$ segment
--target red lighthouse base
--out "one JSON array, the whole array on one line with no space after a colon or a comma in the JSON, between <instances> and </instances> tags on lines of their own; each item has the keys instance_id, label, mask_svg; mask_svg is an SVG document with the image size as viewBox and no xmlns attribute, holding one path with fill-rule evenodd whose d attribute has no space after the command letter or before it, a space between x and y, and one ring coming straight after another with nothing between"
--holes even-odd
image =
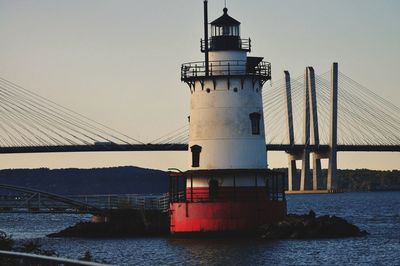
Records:
<instances>
[{"instance_id":1,"label":"red lighthouse base","mask_svg":"<svg viewBox=\"0 0 400 266\"><path fill-rule=\"evenodd\" d=\"M282 219L286 214L286 201L272 201L256 202L180 202L170 204L171 216L170 230L172 234L212 233L225 233L232 232L236 233L255 232L260 225L272 223Z\"/></svg>"},{"instance_id":2,"label":"red lighthouse base","mask_svg":"<svg viewBox=\"0 0 400 266\"><path fill-rule=\"evenodd\" d=\"M170 231L172 235L205 233L210 234L233 233L249 233L256 232L259 226L276 222L284 218L287 212L284 189L283 174L279 172L263 169L231 169L225 170L208 170L188 171L184 174L180 173L170 173ZM233 177L233 186L220 186L215 177L223 176L229 181L229 177ZM208 186L193 186L194 181L208 180ZM247 186L236 186L236 181L247 182Z\"/></svg>"}]
</instances>

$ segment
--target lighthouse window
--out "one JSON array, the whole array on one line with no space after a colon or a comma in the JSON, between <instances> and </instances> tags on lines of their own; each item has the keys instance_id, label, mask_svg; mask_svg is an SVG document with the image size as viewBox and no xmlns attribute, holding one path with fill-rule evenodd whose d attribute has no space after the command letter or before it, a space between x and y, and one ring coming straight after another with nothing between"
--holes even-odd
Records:
<instances>
[{"instance_id":1,"label":"lighthouse window","mask_svg":"<svg viewBox=\"0 0 400 266\"><path fill-rule=\"evenodd\" d=\"M195 145L190 147L192 154L192 167L199 167L200 157L200 153L202 149L202 147L198 145Z\"/></svg>"},{"instance_id":2,"label":"lighthouse window","mask_svg":"<svg viewBox=\"0 0 400 266\"><path fill-rule=\"evenodd\" d=\"M230 35L230 27L226 26L224 27L223 28L223 35Z\"/></svg>"},{"instance_id":3,"label":"lighthouse window","mask_svg":"<svg viewBox=\"0 0 400 266\"><path fill-rule=\"evenodd\" d=\"M220 36L221 35L221 31L222 27L214 26L213 25L214 29L214 36Z\"/></svg>"},{"instance_id":4,"label":"lighthouse window","mask_svg":"<svg viewBox=\"0 0 400 266\"><path fill-rule=\"evenodd\" d=\"M215 36L220 36L221 34L220 33L221 27L216 27L214 28L215 30Z\"/></svg>"},{"instance_id":5,"label":"lighthouse window","mask_svg":"<svg viewBox=\"0 0 400 266\"><path fill-rule=\"evenodd\" d=\"M251 122L252 134L255 135L260 135L260 123L261 115L259 113L255 112L249 115Z\"/></svg>"},{"instance_id":6,"label":"lighthouse window","mask_svg":"<svg viewBox=\"0 0 400 266\"><path fill-rule=\"evenodd\" d=\"M212 26L211 31L212 36L238 36L240 35L239 28L238 26Z\"/></svg>"}]
</instances>

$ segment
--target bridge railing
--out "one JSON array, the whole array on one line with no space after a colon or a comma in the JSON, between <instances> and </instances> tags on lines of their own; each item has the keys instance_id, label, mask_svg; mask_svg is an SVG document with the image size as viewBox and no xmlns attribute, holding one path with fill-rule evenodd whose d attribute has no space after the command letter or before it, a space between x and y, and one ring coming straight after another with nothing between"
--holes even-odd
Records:
<instances>
[{"instance_id":1,"label":"bridge railing","mask_svg":"<svg viewBox=\"0 0 400 266\"><path fill-rule=\"evenodd\" d=\"M116 209L128 208L131 209L137 209L156 210L167 211L169 207L169 193L159 195L121 194L99 195L77 195L65 196L70 199L82 203L82 207L78 208L75 206L68 205L67 203L58 201L44 197L41 197L40 194L35 194L30 196L18 195L0 195L0 212L75 212L82 213L89 212L91 208L85 208L84 205L96 207L101 210Z\"/></svg>"},{"instance_id":2,"label":"bridge railing","mask_svg":"<svg viewBox=\"0 0 400 266\"><path fill-rule=\"evenodd\" d=\"M100 195L88 195L68 196L71 198L85 203L91 205L95 206L101 209L117 209L121 208L142 209L156 209L161 210L166 209L165 200L169 198L168 193L160 195L151 195L129 194L122 194Z\"/></svg>"}]
</instances>

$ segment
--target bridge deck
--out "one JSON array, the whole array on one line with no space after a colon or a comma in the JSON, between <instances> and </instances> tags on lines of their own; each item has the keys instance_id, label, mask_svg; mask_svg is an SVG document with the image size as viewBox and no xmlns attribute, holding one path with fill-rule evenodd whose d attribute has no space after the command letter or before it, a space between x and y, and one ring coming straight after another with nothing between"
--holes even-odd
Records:
<instances>
[{"instance_id":1,"label":"bridge deck","mask_svg":"<svg viewBox=\"0 0 400 266\"><path fill-rule=\"evenodd\" d=\"M72 145L50 146L36 146L14 147L0 147L0 154L31 153L48 153L71 152L111 152L134 151L188 151L188 144L109 144L107 145ZM400 145L337 145L337 151L342 152L400 152ZM267 144L266 149L270 151L299 152L305 149L305 145L299 144L294 145L284 144ZM329 149L328 145L308 145L307 148L310 151L317 151L321 152L328 151Z\"/></svg>"}]
</instances>

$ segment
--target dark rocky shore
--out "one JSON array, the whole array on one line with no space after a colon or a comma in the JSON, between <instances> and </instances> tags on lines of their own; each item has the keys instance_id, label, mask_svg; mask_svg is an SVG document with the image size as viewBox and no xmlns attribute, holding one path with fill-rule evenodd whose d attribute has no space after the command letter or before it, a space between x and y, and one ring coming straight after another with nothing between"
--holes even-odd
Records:
<instances>
[{"instance_id":1,"label":"dark rocky shore","mask_svg":"<svg viewBox=\"0 0 400 266\"><path fill-rule=\"evenodd\" d=\"M92 238L104 238L165 236L169 235L169 220L168 213L162 213L158 211L122 210L116 210L106 214L109 218L108 222L80 222L59 232L48 235L50 237L69 237ZM334 238L356 237L366 235L367 232L361 230L356 226L346 221L345 219L334 216L323 216L317 217L312 210L308 215L296 215L290 214L283 220L274 224L261 226L256 236L265 239L311 239Z\"/></svg>"},{"instance_id":2,"label":"dark rocky shore","mask_svg":"<svg viewBox=\"0 0 400 266\"><path fill-rule=\"evenodd\" d=\"M119 238L126 237L149 236L160 236L169 234L169 220L168 213L152 210L133 210L129 209L123 210L118 210L110 211L105 214L108 218L108 222L80 222L61 231L56 233L49 234L48 237L68 237L91 238Z\"/></svg>"},{"instance_id":3,"label":"dark rocky shore","mask_svg":"<svg viewBox=\"0 0 400 266\"><path fill-rule=\"evenodd\" d=\"M336 238L356 237L363 236L368 234L365 230L361 230L356 226L342 218L334 216L324 216L316 217L315 212L311 211L308 215L298 215L290 214L283 220L274 224L262 226L260 230L261 237L265 239L313 239Z\"/></svg>"}]
</instances>

